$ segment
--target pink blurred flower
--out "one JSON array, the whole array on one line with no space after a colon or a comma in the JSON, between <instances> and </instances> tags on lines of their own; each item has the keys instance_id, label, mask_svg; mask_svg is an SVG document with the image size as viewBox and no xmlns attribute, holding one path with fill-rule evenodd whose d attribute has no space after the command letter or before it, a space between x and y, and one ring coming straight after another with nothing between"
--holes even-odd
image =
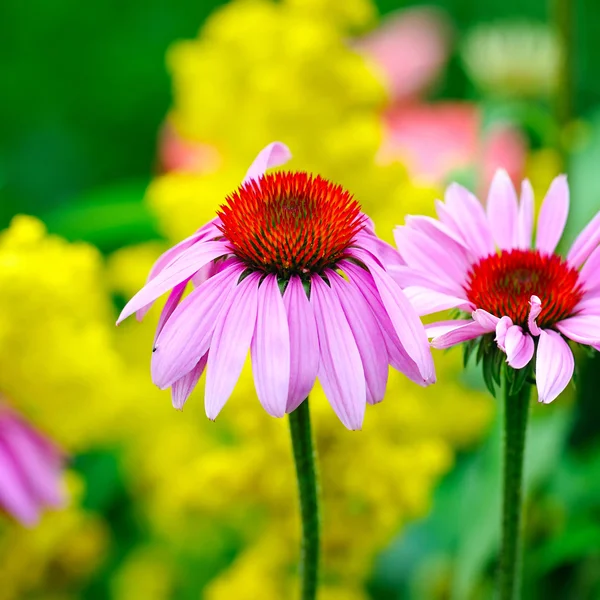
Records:
<instances>
[{"instance_id":1,"label":"pink blurred flower","mask_svg":"<svg viewBox=\"0 0 600 600\"><path fill-rule=\"evenodd\" d=\"M50 507L61 507L65 499L61 481L65 456L51 441L36 430L15 412L0 404L0 508L27 526L32 526L37 522L43 509Z\"/></svg>"},{"instance_id":2,"label":"pink blurred flower","mask_svg":"<svg viewBox=\"0 0 600 600\"><path fill-rule=\"evenodd\" d=\"M437 80L448 59L451 34L449 25L444 13L433 8L411 8L388 16L377 29L355 42L355 47L376 65L377 69L381 72L393 103L399 103L409 101L419 97Z\"/></svg>"},{"instance_id":3,"label":"pink blurred flower","mask_svg":"<svg viewBox=\"0 0 600 600\"><path fill-rule=\"evenodd\" d=\"M383 161L399 160L405 164L412 176L434 183L441 183L453 172L474 167L479 176L477 184L486 190L497 168L505 168L514 182L522 179L527 151L527 145L524 136L512 125L498 123L483 132L481 109L474 104L463 102L442 102L433 104L413 104L390 109L384 117L385 139L380 153Z\"/></svg>"},{"instance_id":4,"label":"pink blurred flower","mask_svg":"<svg viewBox=\"0 0 600 600\"><path fill-rule=\"evenodd\" d=\"M437 202L438 220L426 217L407 217L406 226L395 228L395 239L406 266L393 265L390 270L422 316L455 307L471 313L468 319L438 322L426 327L434 348L445 348L489 334L495 334L495 340L511 368L522 369L534 358L539 401L549 403L563 391L573 375L574 358L566 339L600 349L600 211L580 234L564 259L554 252L564 230L569 208L569 189L565 176L559 176L552 182L539 213L535 243L531 246L534 223L534 192L527 180L523 181L520 202L507 172L500 170L494 178L488 196L486 212L477 198L456 183L448 187L444 202Z\"/></svg>"},{"instance_id":5,"label":"pink blurred flower","mask_svg":"<svg viewBox=\"0 0 600 600\"><path fill-rule=\"evenodd\" d=\"M119 317L119 322L135 312L141 317L159 296L171 290L160 317L152 359L152 379L162 390L171 386L174 406L181 409L206 367L205 407L208 418L215 419L234 389L250 349L255 386L260 401L268 413L278 418L295 409L311 391L317 375L335 412L347 428L360 429L367 402L376 403L384 398L389 363L423 386L435 380L434 367L425 331L414 309L383 266L384 259L399 262L397 252L375 236L372 226L348 191L323 179L303 173L264 174L267 168L281 165L291 157L288 148L275 142L259 153L240 188L227 198L217 217L158 259L145 286L131 299ZM196 288L181 302L186 285L191 281Z\"/></svg>"},{"instance_id":6,"label":"pink blurred flower","mask_svg":"<svg viewBox=\"0 0 600 600\"><path fill-rule=\"evenodd\" d=\"M158 147L158 156L159 168L161 172L177 171L195 173L203 173L215 171L220 166L221 158L216 148L208 144L184 140L168 121L163 124L159 134Z\"/></svg>"}]
</instances>

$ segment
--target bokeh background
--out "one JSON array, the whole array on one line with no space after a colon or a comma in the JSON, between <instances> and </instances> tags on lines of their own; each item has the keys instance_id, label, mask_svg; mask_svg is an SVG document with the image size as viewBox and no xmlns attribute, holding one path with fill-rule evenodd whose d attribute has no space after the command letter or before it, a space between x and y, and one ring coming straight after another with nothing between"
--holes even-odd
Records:
<instances>
[{"instance_id":1,"label":"bokeh background","mask_svg":"<svg viewBox=\"0 0 600 600\"><path fill-rule=\"evenodd\" d=\"M539 202L555 174L568 172L573 200L566 243L600 207L600 8L591 0L514 0L411 2L388 0L236 0L95 2L7 0L0 5L2 95L0 117L0 393L2 401L55 441L70 456L65 479L69 500L65 509L49 511L30 529L0 514L0 599L280 600L295 597L299 525L287 424L262 412L247 372L216 424L205 419L200 388L180 414L171 408L169 394L152 387L148 368L157 309L142 322L113 327L118 310L143 281L157 254L207 221L226 194L236 187L257 151L275 138L288 143L294 155L290 168L316 171L352 189L386 240L407 213L429 213L447 181L459 180L484 196L494 168L504 166L515 182L529 176ZM500 434L498 409L475 370L464 370L459 350L436 354L439 384L423 391L395 373L385 402L368 410L363 432L347 432L317 390L312 405L321 466L324 539L322 600L490 599L499 538ZM525 598L600 598L600 359L580 356L577 384L549 407L534 407L527 460Z\"/></svg>"}]
</instances>

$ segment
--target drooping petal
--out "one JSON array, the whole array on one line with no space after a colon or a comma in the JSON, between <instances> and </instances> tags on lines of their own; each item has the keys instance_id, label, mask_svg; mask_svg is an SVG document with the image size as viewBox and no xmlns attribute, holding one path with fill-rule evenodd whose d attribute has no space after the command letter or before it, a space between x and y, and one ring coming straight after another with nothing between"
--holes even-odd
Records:
<instances>
[{"instance_id":1,"label":"drooping petal","mask_svg":"<svg viewBox=\"0 0 600 600\"><path fill-rule=\"evenodd\" d=\"M235 288L244 266L234 265L213 277L190 293L177 307L164 326L155 343L151 364L152 378L155 384L162 389L169 387L176 381L191 371L209 349L217 317L222 310L227 311L229 299Z\"/></svg>"},{"instance_id":2,"label":"drooping petal","mask_svg":"<svg viewBox=\"0 0 600 600\"><path fill-rule=\"evenodd\" d=\"M290 339L290 379L286 412L293 412L309 394L315 383L319 366L319 345L313 307L309 301L300 278L294 275L290 279L283 296L284 304L287 316Z\"/></svg>"},{"instance_id":3,"label":"drooping petal","mask_svg":"<svg viewBox=\"0 0 600 600\"><path fill-rule=\"evenodd\" d=\"M367 402L372 404L379 402L384 398L388 376L388 360L387 349L381 343L382 332L376 318L368 304L352 283L348 282L335 272L328 269L326 275L330 282L331 286L336 292L358 348L364 371L367 389Z\"/></svg>"},{"instance_id":4,"label":"drooping petal","mask_svg":"<svg viewBox=\"0 0 600 600\"><path fill-rule=\"evenodd\" d=\"M506 335L509 328L513 326L512 320L507 316L503 316L498 322L496 326L496 335L495 340L498 346L502 351L506 351L505 345Z\"/></svg>"},{"instance_id":5,"label":"drooping petal","mask_svg":"<svg viewBox=\"0 0 600 600\"><path fill-rule=\"evenodd\" d=\"M382 332L388 354L389 364L395 369L401 372L411 380L421 386L425 386L433 382L426 382L420 373L416 363L409 357L396 333L395 329L385 308L371 274L364 269L350 262L342 261L340 265L348 277L349 282L362 294L376 318Z\"/></svg>"},{"instance_id":6,"label":"drooping petal","mask_svg":"<svg viewBox=\"0 0 600 600\"><path fill-rule=\"evenodd\" d=\"M536 238L536 247L539 251L551 254L554 252L563 233L567 220L569 209L569 188L565 174L555 178L551 184L541 207L538 219Z\"/></svg>"},{"instance_id":7,"label":"drooping petal","mask_svg":"<svg viewBox=\"0 0 600 600\"><path fill-rule=\"evenodd\" d=\"M459 343L467 341L478 337L481 335L494 331L494 327L485 327L476 321L472 321L472 322L462 325L450 331L432 339L431 345L435 348L440 349L444 349L449 348Z\"/></svg>"},{"instance_id":8,"label":"drooping petal","mask_svg":"<svg viewBox=\"0 0 600 600\"><path fill-rule=\"evenodd\" d=\"M382 266L386 268L394 266L405 266L405 262L397 250L392 246L388 244L364 228L355 237L355 244L364 248L377 258Z\"/></svg>"},{"instance_id":9,"label":"drooping petal","mask_svg":"<svg viewBox=\"0 0 600 600\"><path fill-rule=\"evenodd\" d=\"M454 282L450 283L446 281L443 282L433 274L414 270L409 267L397 266L393 266L387 269L390 275L401 289L413 286L424 287L451 296L463 295L464 291L461 287Z\"/></svg>"},{"instance_id":10,"label":"drooping petal","mask_svg":"<svg viewBox=\"0 0 600 600\"><path fill-rule=\"evenodd\" d=\"M518 208L517 195L511 180L507 172L503 169L498 169L492 181L489 192L487 202L487 216L496 245L501 249L511 250L515 245L517 234L516 228L517 222Z\"/></svg>"},{"instance_id":11,"label":"drooping petal","mask_svg":"<svg viewBox=\"0 0 600 600\"><path fill-rule=\"evenodd\" d=\"M585 290L594 290L600 287L600 245L594 250L592 251L581 269L579 278L583 285Z\"/></svg>"},{"instance_id":12,"label":"drooping petal","mask_svg":"<svg viewBox=\"0 0 600 600\"><path fill-rule=\"evenodd\" d=\"M466 299L448 295L434 291L428 288L415 286L404 288L404 293L415 309L419 316L423 316L458 307L469 312L473 307Z\"/></svg>"},{"instance_id":13,"label":"drooping petal","mask_svg":"<svg viewBox=\"0 0 600 600\"><path fill-rule=\"evenodd\" d=\"M433 241L440 245L446 245L455 244L454 248L456 253L464 255L466 261L471 261L470 253L461 236L442 222L431 217L418 215L406 215L405 220L406 226L423 232Z\"/></svg>"},{"instance_id":14,"label":"drooping petal","mask_svg":"<svg viewBox=\"0 0 600 600\"><path fill-rule=\"evenodd\" d=\"M541 312L542 308L541 300L538 296L532 295L529 302L530 306L530 309L528 317L528 328L532 335L537 336L539 335L541 330L537 324L536 320Z\"/></svg>"},{"instance_id":15,"label":"drooping petal","mask_svg":"<svg viewBox=\"0 0 600 600\"><path fill-rule=\"evenodd\" d=\"M567 260L572 267L579 268L586 261L592 252L600 243L600 210L577 237L571 247L567 256Z\"/></svg>"},{"instance_id":16,"label":"drooping petal","mask_svg":"<svg viewBox=\"0 0 600 600\"><path fill-rule=\"evenodd\" d=\"M397 335L408 356L416 363L424 380L432 383L435 379L435 369L431 352L424 328L416 312L395 281L371 259L367 253L358 249L352 249L352 254L367 266L372 276L378 291L379 295L392 322Z\"/></svg>"},{"instance_id":17,"label":"drooping petal","mask_svg":"<svg viewBox=\"0 0 600 600\"><path fill-rule=\"evenodd\" d=\"M253 180L257 180L265 173L267 169L283 165L293 157L288 147L284 144L280 142L273 142L262 149L259 153L249 168L242 183L247 183Z\"/></svg>"},{"instance_id":18,"label":"drooping petal","mask_svg":"<svg viewBox=\"0 0 600 600\"><path fill-rule=\"evenodd\" d=\"M500 319L497 317L482 309L477 309L472 312L473 319L477 322L489 332L495 331L497 325Z\"/></svg>"},{"instance_id":19,"label":"drooping petal","mask_svg":"<svg viewBox=\"0 0 600 600\"><path fill-rule=\"evenodd\" d=\"M573 376L574 368L574 358L571 350L560 334L551 330L541 330L539 337L536 362L536 378L539 401L547 404L553 401L566 387Z\"/></svg>"},{"instance_id":20,"label":"drooping petal","mask_svg":"<svg viewBox=\"0 0 600 600\"><path fill-rule=\"evenodd\" d=\"M286 411L290 381L290 335L286 312L282 296L278 284L276 275L270 273L263 281L258 290L258 301L256 326L251 346L252 367L256 391L261 404L269 414L275 417L283 417Z\"/></svg>"},{"instance_id":21,"label":"drooping petal","mask_svg":"<svg viewBox=\"0 0 600 600\"><path fill-rule=\"evenodd\" d=\"M534 215L534 194L533 189L529 180L525 179L522 184L517 227L517 240L516 247L522 249L530 249L532 242Z\"/></svg>"},{"instance_id":22,"label":"drooping petal","mask_svg":"<svg viewBox=\"0 0 600 600\"><path fill-rule=\"evenodd\" d=\"M600 344L600 314L594 315L583 315L571 317L562 321L558 322L555 326L564 336L576 342L588 345Z\"/></svg>"},{"instance_id":23,"label":"drooping petal","mask_svg":"<svg viewBox=\"0 0 600 600\"><path fill-rule=\"evenodd\" d=\"M249 350L257 319L258 285L261 276L257 273L251 273L236 286L225 308L219 314L216 320L208 356L205 395L205 408L207 417L212 420L216 418L233 391L240 375Z\"/></svg>"},{"instance_id":24,"label":"drooping petal","mask_svg":"<svg viewBox=\"0 0 600 600\"><path fill-rule=\"evenodd\" d=\"M145 285L126 305L117 320L117 324L138 310L152 303L160 296L190 277L206 264L229 252L227 246L222 242L209 241L195 244L180 255L176 260L166 267Z\"/></svg>"},{"instance_id":25,"label":"drooping petal","mask_svg":"<svg viewBox=\"0 0 600 600\"><path fill-rule=\"evenodd\" d=\"M505 338L505 348L508 364L515 369L520 369L526 366L531 360L533 356L535 346L532 337L528 334L523 332L522 328L518 326L513 326L508 329Z\"/></svg>"},{"instance_id":26,"label":"drooping petal","mask_svg":"<svg viewBox=\"0 0 600 600\"><path fill-rule=\"evenodd\" d=\"M468 324L474 323L471 319L455 319L451 320L441 321L425 324L426 333L427 333L429 339L436 338Z\"/></svg>"},{"instance_id":27,"label":"drooping petal","mask_svg":"<svg viewBox=\"0 0 600 600\"><path fill-rule=\"evenodd\" d=\"M156 341L165 324L172 314L178 305L184 293L186 287L190 279L187 279L182 282L173 288L161 312L155 333L154 344Z\"/></svg>"},{"instance_id":28,"label":"drooping petal","mask_svg":"<svg viewBox=\"0 0 600 600\"><path fill-rule=\"evenodd\" d=\"M454 183L447 187L445 196L446 207L451 214L454 222L464 242L477 258L483 258L495 252L494 242L489 223L483 207L474 195L460 185Z\"/></svg>"},{"instance_id":29,"label":"drooping petal","mask_svg":"<svg viewBox=\"0 0 600 600\"><path fill-rule=\"evenodd\" d=\"M310 301L314 308L320 351L319 377L326 396L341 421L348 429L355 430L362 427L366 403L366 385L364 372L359 351L337 295L319 276L315 275L311 280L311 294Z\"/></svg>"},{"instance_id":30,"label":"drooping petal","mask_svg":"<svg viewBox=\"0 0 600 600\"><path fill-rule=\"evenodd\" d=\"M196 386L206 366L208 355L206 352L202 357L196 366L188 373L181 378L174 382L171 388L172 398L172 404L175 409L182 410L188 398Z\"/></svg>"}]
</instances>

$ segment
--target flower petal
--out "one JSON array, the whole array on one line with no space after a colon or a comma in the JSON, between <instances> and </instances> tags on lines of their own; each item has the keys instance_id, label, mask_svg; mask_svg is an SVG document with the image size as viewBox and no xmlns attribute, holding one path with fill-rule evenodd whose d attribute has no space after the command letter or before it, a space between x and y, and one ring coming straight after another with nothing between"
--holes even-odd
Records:
<instances>
[{"instance_id":1,"label":"flower petal","mask_svg":"<svg viewBox=\"0 0 600 600\"><path fill-rule=\"evenodd\" d=\"M262 149L259 153L249 168L242 183L245 184L253 180L257 180L264 175L267 169L283 165L293 157L288 147L284 144L280 142L273 142Z\"/></svg>"},{"instance_id":2,"label":"flower petal","mask_svg":"<svg viewBox=\"0 0 600 600\"><path fill-rule=\"evenodd\" d=\"M283 417L286 411L290 381L290 335L286 312L276 275L268 274L258 289L258 301L256 326L251 346L252 367L256 391L261 404L268 413L275 417Z\"/></svg>"},{"instance_id":3,"label":"flower petal","mask_svg":"<svg viewBox=\"0 0 600 600\"><path fill-rule=\"evenodd\" d=\"M518 214L516 247L522 249L531 249L532 239L534 219L534 193L530 182L526 179L522 183L520 202Z\"/></svg>"},{"instance_id":4,"label":"flower petal","mask_svg":"<svg viewBox=\"0 0 600 600\"><path fill-rule=\"evenodd\" d=\"M592 252L600 243L600 210L583 230L575 240L571 247L567 256L567 260L571 266L578 268L586 261Z\"/></svg>"},{"instance_id":5,"label":"flower petal","mask_svg":"<svg viewBox=\"0 0 600 600\"><path fill-rule=\"evenodd\" d=\"M172 404L175 409L182 410L188 398L196 386L206 366L208 355L206 352L202 357L196 366L188 373L173 383L171 388L172 398Z\"/></svg>"},{"instance_id":6,"label":"flower petal","mask_svg":"<svg viewBox=\"0 0 600 600\"><path fill-rule=\"evenodd\" d=\"M175 260L152 279L127 303L118 319L117 324L138 310L152 303L163 294L190 277L207 263L229 252L227 246L222 242L209 241L195 244L184 252Z\"/></svg>"},{"instance_id":7,"label":"flower petal","mask_svg":"<svg viewBox=\"0 0 600 600\"><path fill-rule=\"evenodd\" d=\"M219 314L214 325L214 331L208 355L205 394L205 408L207 417L212 420L216 418L233 391L240 375L249 350L257 319L258 285L261 276L257 273L251 273L236 286L226 306Z\"/></svg>"},{"instance_id":8,"label":"flower petal","mask_svg":"<svg viewBox=\"0 0 600 600\"><path fill-rule=\"evenodd\" d=\"M431 339L445 334L467 324L474 323L471 319L466 320L462 319L454 319L452 320L440 321L424 325L429 339Z\"/></svg>"},{"instance_id":9,"label":"flower petal","mask_svg":"<svg viewBox=\"0 0 600 600\"><path fill-rule=\"evenodd\" d=\"M522 327L516 326L512 326L507 331L505 338L505 347L508 364L515 369L520 369L526 366L531 360L533 356L535 347L534 342L531 336L523 333Z\"/></svg>"},{"instance_id":10,"label":"flower petal","mask_svg":"<svg viewBox=\"0 0 600 600\"><path fill-rule=\"evenodd\" d=\"M594 315L583 315L571 317L559 322L555 326L564 336L576 342L587 345L593 345L600 344L600 314Z\"/></svg>"},{"instance_id":11,"label":"flower petal","mask_svg":"<svg viewBox=\"0 0 600 600\"><path fill-rule=\"evenodd\" d=\"M530 306L530 309L528 317L528 328L531 334L535 336L539 335L541 330L537 324L536 320L541 312L542 308L541 300L538 296L532 295L529 302Z\"/></svg>"},{"instance_id":12,"label":"flower petal","mask_svg":"<svg viewBox=\"0 0 600 600\"><path fill-rule=\"evenodd\" d=\"M435 368L425 330L415 310L391 276L372 260L367 253L359 249L352 249L352 254L367 266L372 276L384 306L393 324L397 335L408 356L416 363L424 380L432 383L435 379Z\"/></svg>"},{"instance_id":13,"label":"flower petal","mask_svg":"<svg viewBox=\"0 0 600 600\"><path fill-rule=\"evenodd\" d=\"M565 389L572 377L574 370L574 358L571 350L566 342L557 332L550 330L541 330L539 337L536 362L536 378L539 401L547 404L551 402Z\"/></svg>"},{"instance_id":14,"label":"flower petal","mask_svg":"<svg viewBox=\"0 0 600 600\"><path fill-rule=\"evenodd\" d=\"M327 270L326 275L338 297L358 348L365 376L367 390L367 402L372 404L382 401L385 394L388 377L388 359L387 350L381 343L382 333L376 318L369 305L353 284L345 280L332 270Z\"/></svg>"},{"instance_id":15,"label":"flower petal","mask_svg":"<svg viewBox=\"0 0 600 600\"><path fill-rule=\"evenodd\" d=\"M540 210L537 226L536 243L536 249L543 252L550 254L554 252L563 233L567 219L569 210L569 189L566 176L562 174L553 180L547 193Z\"/></svg>"},{"instance_id":16,"label":"flower petal","mask_svg":"<svg viewBox=\"0 0 600 600\"><path fill-rule=\"evenodd\" d=\"M470 253L461 236L455 232L449 227L442 222L431 217L419 215L406 215L405 220L406 226L420 231L427 235L433 241L440 245L444 246L454 243L454 247L456 252L465 256L465 260L471 260Z\"/></svg>"},{"instance_id":17,"label":"flower petal","mask_svg":"<svg viewBox=\"0 0 600 600\"><path fill-rule=\"evenodd\" d=\"M594 250L592 251L583 266L580 272L579 278L583 285L585 290L594 290L600 287L600 245Z\"/></svg>"},{"instance_id":18,"label":"flower petal","mask_svg":"<svg viewBox=\"0 0 600 600\"><path fill-rule=\"evenodd\" d=\"M501 249L511 250L515 245L517 234L516 229L518 209L517 196L511 180L507 172L503 169L498 169L496 172L491 184L487 201L487 217L496 245Z\"/></svg>"},{"instance_id":19,"label":"flower petal","mask_svg":"<svg viewBox=\"0 0 600 600\"><path fill-rule=\"evenodd\" d=\"M172 314L178 305L183 295L189 281L189 279L188 278L173 288L161 312L157 326L154 339L154 344L156 341L165 324Z\"/></svg>"},{"instance_id":20,"label":"flower petal","mask_svg":"<svg viewBox=\"0 0 600 600\"><path fill-rule=\"evenodd\" d=\"M457 344L479 337L481 335L494 331L494 328L486 328L476 321L471 321L432 339L431 345L435 348L440 349L444 349L449 348Z\"/></svg>"},{"instance_id":21,"label":"flower petal","mask_svg":"<svg viewBox=\"0 0 600 600\"><path fill-rule=\"evenodd\" d=\"M290 338L290 379L286 412L293 412L310 393L315 383L319 366L319 345L315 319L312 305L309 301L300 278L296 276L291 276L283 296L283 300L287 316Z\"/></svg>"},{"instance_id":22,"label":"flower petal","mask_svg":"<svg viewBox=\"0 0 600 600\"><path fill-rule=\"evenodd\" d=\"M388 354L388 361L391 366L419 385L424 386L433 382L425 382L415 362L410 358L400 342L390 318L384 306L372 276L369 272L353 263L342 261L341 265L349 280L366 300L376 318L382 332Z\"/></svg>"},{"instance_id":23,"label":"flower petal","mask_svg":"<svg viewBox=\"0 0 600 600\"><path fill-rule=\"evenodd\" d=\"M470 311L474 308L466 299L448 295L424 287L414 286L404 288L403 292L411 303L419 316L423 316L450 309L459 307L463 310Z\"/></svg>"},{"instance_id":24,"label":"flower petal","mask_svg":"<svg viewBox=\"0 0 600 600\"><path fill-rule=\"evenodd\" d=\"M466 189L454 182L447 188L445 196L446 207L450 213L463 240L477 258L481 258L494 253L495 249L492 233L484 210L478 199Z\"/></svg>"},{"instance_id":25,"label":"flower petal","mask_svg":"<svg viewBox=\"0 0 600 600\"><path fill-rule=\"evenodd\" d=\"M513 326L512 320L507 316L503 316L496 325L496 335L495 340L498 346L502 351L506 352L505 344L506 338L507 333L509 328Z\"/></svg>"},{"instance_id":26,"label":"flower petal","mask_svg":"<svg viewBox=\"0 0 600 600\"><path fill-rule=\"evenodd\" d=\"M595 295L585 297L578 303L574 310L574 312L577 316L582 315L600 315L600 296Z\"/></svg>"},{"instance_id":27,"label":"flower petal","mask_svg":"<svg viewBox=\"0 0 600 600\"><path fill-rule=\"evenodd\" d=\"M472 312L473 319L477 322L489 332L495 331L497 325L500 320L499 318L486 311L482 309L477 309Z\"/></svg>"},{"instance_id":28,"label":"flower petal","mask_svg":"<svg viewBox=\"0 0 600 600\"><path fill-rule=\"evenodd\" d=\"M311 280L311 294L310 301L314 308L320 351L319 377L326 396L341 421L349 429L354 430L362 428L366 402L366 385L364 372L358 348L337 295L319 276L315 275Z\"/></svg>"},{"instance_id":29,"label":"flower petal","mask_svg":"<svg viewBox=\"0 0 600 600\"><path fill-rule=\"evenodd\" d=\"M217 317L223 311L227 312L230 295L236 288L237 281L243 269L242 265L233 265L213 277L190 293L177 307L164 326L155 343L151 364L152 377L155 384L162 389L172 386L176 381L191 371L209 349Z\"/></svg>"}]
</instances>

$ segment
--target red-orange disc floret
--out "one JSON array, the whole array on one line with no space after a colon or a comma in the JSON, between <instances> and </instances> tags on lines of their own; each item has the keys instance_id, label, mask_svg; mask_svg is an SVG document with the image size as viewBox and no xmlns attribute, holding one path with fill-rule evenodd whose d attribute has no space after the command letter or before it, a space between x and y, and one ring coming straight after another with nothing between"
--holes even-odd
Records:
<instances>
[{"instance_id":1,"label":"red-orange disc floret","mask_svg":"<svg viewBox=\"0 0 600 600\"><path fill-rule=\"evenodd\" d=\"M472 267L465 287L468 299L477 307L485 310L498 317L507 316L511 318L514 324L527 328L527 320L530 307L529 302L532 295L539 296L543 308L537 319L537 324L541 327L548 327L571 315L583 294L577 270L571 267L558 255L541 254L535 250L515 250L487 256Z\"/></svg>"},{"instance_id":2,"label":"red-orange disc floret","mask_svg":"<svg viewBox=\"0 0 600 600\"><path fill-rule=\"evenodd\" d=\"M365 218L360 211L360 206L348 191L318 176L313 176L303 172L292 173L280 172L263 176L260 180L246 183L228 197L218 213L222 222L220 229L233 248L234 253L252 269L277 274L284 279L295 273L301 275L320 272L327 267L333 267L345 254L364 225Z\"/></svg>"}]
</instances>

